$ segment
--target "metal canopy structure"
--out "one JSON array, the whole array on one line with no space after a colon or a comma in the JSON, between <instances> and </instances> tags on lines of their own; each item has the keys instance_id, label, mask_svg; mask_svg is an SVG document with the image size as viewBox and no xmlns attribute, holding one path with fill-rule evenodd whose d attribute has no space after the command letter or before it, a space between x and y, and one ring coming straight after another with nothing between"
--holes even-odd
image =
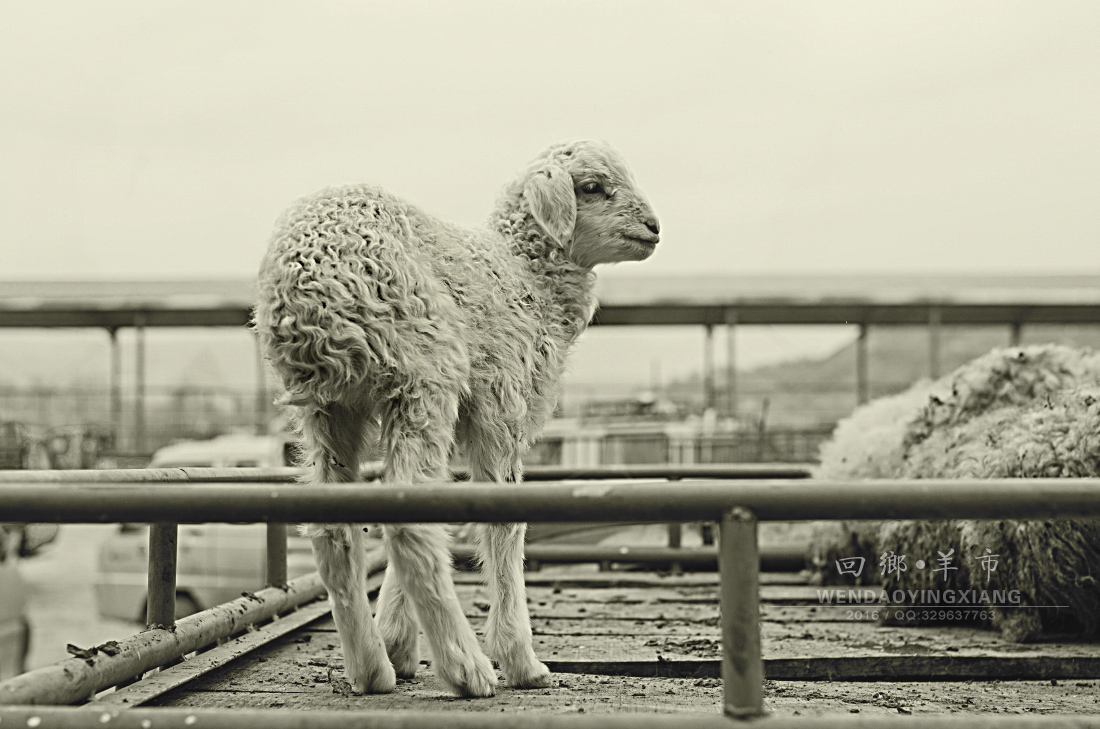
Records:
<instances>
[{"instance_id":1,"label":"metal canopy structure","mask_svg":"<svg viewBox=\"0 0 1100 729\"><path fill-rule=\"evenodd\" d=\"M867 330L873 326L926 326L929 333L929 375L940 376L940 337L943 326L960 325L1006 326L1011 344L1019 343L1023 326L1037 324L1100 324L1100 275L1026 276L981 276L859 275L855 276L719 275L624 277L606 275L598 279L596 292L600 305L592 324L608 326L700 326L704 328L703 399L705 408L718 408L714 335L715 325L726 330L725 408L728 415L738 417L735 328L740 325L857 325L855 375L857 404L870 399ZM137 331L137 373L134 440L140 450L144 443L144 333L147 327L245 327L249 323L255 294L252 278L162 281L106 281L0 282L0 328L103 328L112 340L112 424L117 434L121 420L120 364L116 332L123 327ZM262 359L257 353L257 426L262 432L266 399Z\"/></svg>"},{"instance_id":2,"label":"metal canopy structure","mask_svg":"<svg viewBox=\"0 0 1100 729\"><path fill-rule=\"evenodd\" d=\"M729 324L732 316L741 325L813 324L825 325L925 325L933 321L946 325L1100 324L1100 275L1028 277L918 276L682 276L601 279L596 287L601 304L593 325L709 326ZM247 325L254 296L253 281L246 278L200 281L0 282L0 327L58 328L63 327L234 327Z\"/></svg>"}]
</instances>

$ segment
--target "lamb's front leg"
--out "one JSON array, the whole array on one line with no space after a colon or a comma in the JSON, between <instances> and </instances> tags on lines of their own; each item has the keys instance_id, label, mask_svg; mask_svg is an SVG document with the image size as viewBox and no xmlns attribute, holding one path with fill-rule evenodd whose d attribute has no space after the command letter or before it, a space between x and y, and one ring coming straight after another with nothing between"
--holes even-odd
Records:
<instances>
[{"instance_id":1,"label":"lamb's front leg","mask_svg":"<svg viewBox=\"0 0 1100 729\"><path fill-rule=\"evenodd\" d=\"M507 683L515 688L536 688L550 686L550 673L546 665L539 661L533 650L530 621L526 600L526 590L523 567L526 524L481 524L478 544L484 572L490 589L490 609L486 625L486 638L490 653L498 662Z\"/></svg>"},{"instance_id":2,"label":"lamb's front leg","mask_svg":"<svg viewBox=\"0 0 1100 729\"><path fill-rule=\"evenodd\" d=\"M344 656L346 677L353 690L359 693L387 693L394 690L396 683L395 671L388 658L385 645L372 616L366 585L368 574L367 552L362 529L354 525L312 525L309 530L320 575L331 597L334 618L341 641Z\"/></svg>"}]
</instances>

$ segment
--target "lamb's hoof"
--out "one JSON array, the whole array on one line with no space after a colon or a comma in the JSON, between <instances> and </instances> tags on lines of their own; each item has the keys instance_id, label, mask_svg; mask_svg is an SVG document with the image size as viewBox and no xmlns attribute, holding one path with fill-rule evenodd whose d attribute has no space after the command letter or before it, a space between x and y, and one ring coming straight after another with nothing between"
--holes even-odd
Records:
<instances>
[{"instance_id":1,"label":"lamb's hoof","mask_svg":"<svg viewBox=\"0 0 1100 729\"><path fill-rule=\"evenodd\" d=\"M378 619L379 628L385 647L386 652L398 678L405 679L414 678L419 667L419 630L414 622L401 622L392 620L386 613L382 613Z\"/></svg>"},{"instance_id":2,"label":"lamb's hoof","mask_svg":"<svg viewBox=\"0 0 1100 729\"><path fill-rule=\"evenodd\" d=\"M396 673L388 661L374 671L362 676L353 676L350 671L346 672L346 678L353 692L359 694L376 694L393 692L396 686Z\"/></svg>"},{"instance_id":3,"label":"lamb's hoof","mask_svg":"<svg viewBox=\"0 0 1100 729\"><path fill-rule=\"evenodd\" d=\"M504 671L506 682L509 686L518 689L548 688L551 684L551 673L545 664L536 660L533 664L518 671Z\"/></svg>"},{"instance_id":4,"label":"lamb's hoof","mask_svg":"<svg viewBox=\"0 0 1100 729\"><path fill-rule=\"evenodd\" d=\"M491 661L479 651L471 655L462 656L456 661L450 662L446 665L439 661L434 662L439 678L447 684L457 695L468 698L486 698L494 695L496 681L496 674Z\"/></svg>"},{"instance_id":5,"label":"lamb's hoof","mask_svg":"<svg viewBox=\"0 0 1100 729\"><path fill-rule=\"evenodd\" d=\"M410 679L415 678L419 666L419 662L416 652L410 654L406 653L396 656L390 653L394 668L397 677L401 679Z\"/></svg>"}]
</instances>

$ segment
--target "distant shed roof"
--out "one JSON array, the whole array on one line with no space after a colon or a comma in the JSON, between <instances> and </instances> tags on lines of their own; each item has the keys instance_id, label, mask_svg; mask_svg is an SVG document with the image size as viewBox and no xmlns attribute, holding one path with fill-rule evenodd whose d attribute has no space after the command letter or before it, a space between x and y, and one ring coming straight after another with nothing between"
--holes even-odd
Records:
<instances>
[{"instance_id":1,"label":"distant shed roof","mask_svg":"<svg viewBox=\"0 0 1100 729\"><path fill-rule=\"evenodd\" d=\"M745 324L844 324L923 324L935 313L944 324L1100 323L1100 276L953 276L873 275L844 276L745 275L735 276L694 276L628 277L606 276L599 280L597 291L601 305L594 324L701 325L734 321ZM254 283L250 278L164 281L0 281L0 327L126 327L143 323L148 326L242 326L247 323L254 295Z\"/></svg>"}]
</instances>

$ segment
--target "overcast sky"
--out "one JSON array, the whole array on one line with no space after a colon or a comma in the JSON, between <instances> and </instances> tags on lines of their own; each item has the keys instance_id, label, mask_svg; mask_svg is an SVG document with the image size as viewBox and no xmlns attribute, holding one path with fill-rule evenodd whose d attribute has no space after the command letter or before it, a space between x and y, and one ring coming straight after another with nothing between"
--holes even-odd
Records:
<instances>
[{"instance_id":1,"label":"overcast sky","mask_svg":"<svg viewBox=\"0 0 1100 729\"><path fill-rule=\"evenodd\" d=\"M484 219L502 182L550 142L577 137L606 138L624 153L662 220L664 242L648 263L617 267L613 275L707 272L857 272L861 271L1076 272L1100 270L1100 2L638 2L192 2L4 2L0 32L0 278L253 276L277 213L296 197L328 184L361 181L380 183L436 213L472 225Z\"/></svg>"},{"instance_id":2,"label":"overcast sky","mask_svg":"<svg viewBox=\"0 0 1100 729\"><path fill-rule=\"evenodd\" d=\"M0 28L0 279L253 277L276 217L294 198L326 185L347 182L380 183L437 214L471 225L483 221L501 184L543 148L564 138L603 137L623 152L662 220L662 243L653 258L602 274L945 272L1100 273L1100 2L703 2L303 2L7 2ZM699 370L702 330L609 330L586 333L574 358L572 380L643 383ZM741 367L829 352L852 337L852 331L741 327L737 332ZM6 379L53 379L42 362L54 361L66 377L83 371L71 358L84 351L52 333L3 333L14 364ZM165 363L149 372L153 381L175 382L198 344L165 333ZM91 374L106 372L105 342L88 332L97 355L79 355ZM252 377L251 368L227 360L219 367L230 380ZM197 337L223 356L229 345L207 333ZM249 343L241 333L237 361L250 362Z\"/></svg>"}]
</instances>

